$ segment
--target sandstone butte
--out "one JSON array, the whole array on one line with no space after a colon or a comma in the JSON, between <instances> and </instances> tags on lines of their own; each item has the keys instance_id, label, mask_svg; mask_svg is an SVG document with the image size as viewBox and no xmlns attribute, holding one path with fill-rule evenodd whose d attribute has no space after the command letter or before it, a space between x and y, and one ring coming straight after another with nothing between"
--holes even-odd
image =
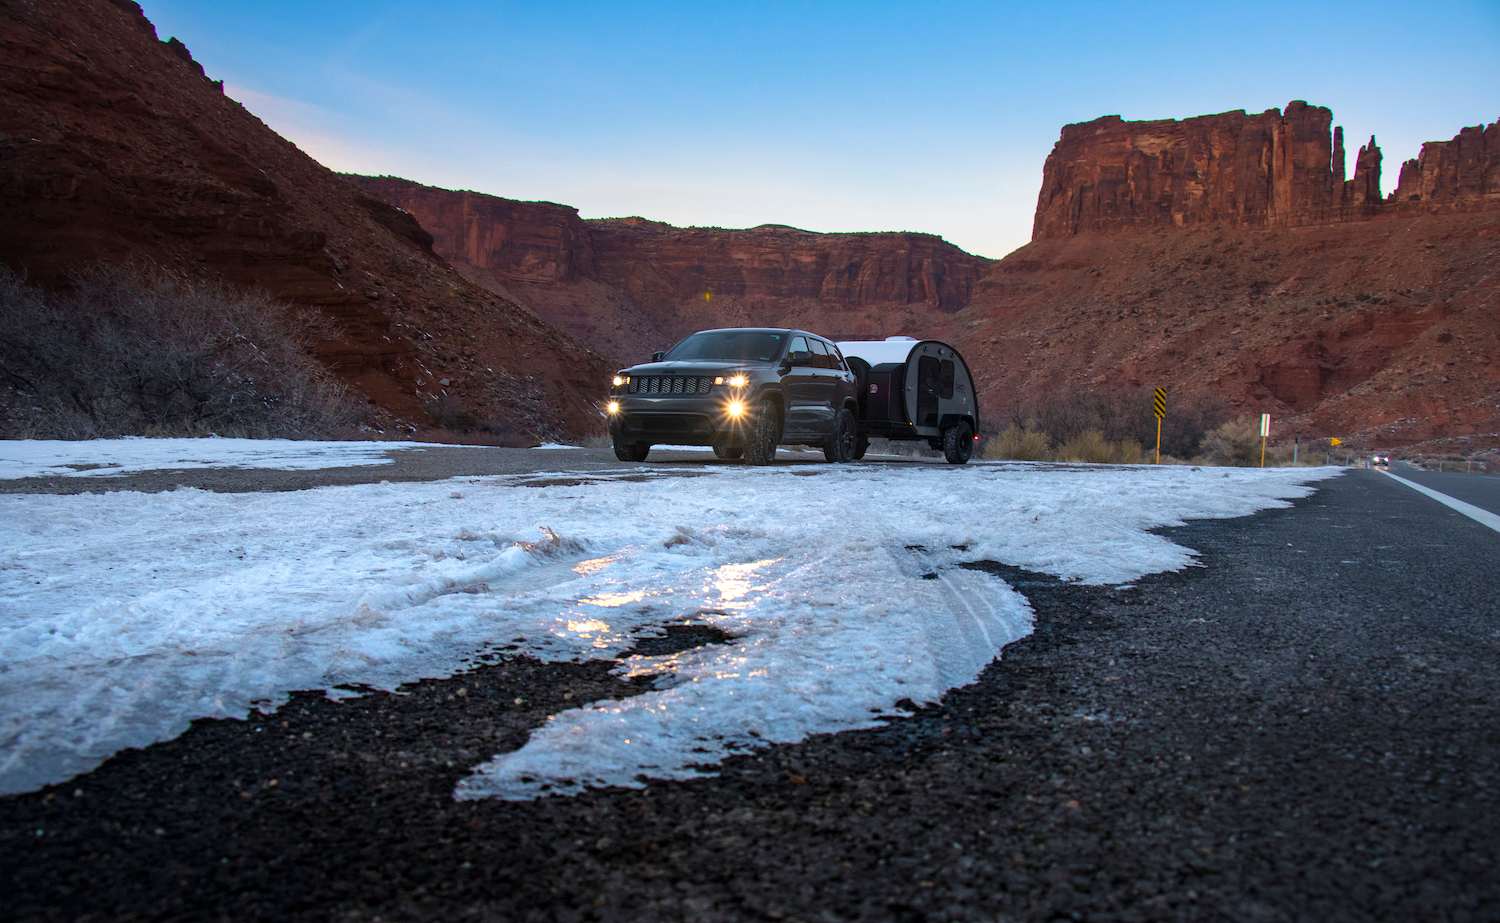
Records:
<instances>
[{"instance_id":1,"label":"sandstone butte","mask_svg":"<svg viewBox=\"0 0 1500 923\"><path fill-rule=\"evenodd\" d=\"M844 339L909 334L949 339L961 348L980 378L989 428L1005 422L1007 411L1069 386L1114 389L1164 386L1173 397L1209 393L1226 399L1238 413L1272 413L1279 435L1337 436L1359 449L1441 441L1446 449L1496 447L1500 420L1500 323L1495 315L1500 224L1500 127L1466 128L1451 141L1433 142L1402 166L1397 192L1380 197L1382 155L1373 138L1355 154L1353 176L1346 179L1343 138L1328 109L1298 102L1254 116L1239 111L1182 120L1127 122L1112 116L1066 128L1044 167L1032 242L997 262L969 255L933 236L917 234L815 234L773 225L744 230L678 228L640 218L585 220L569 206L438 189L391 177L349 177L410 213L434 236L434 249L468 278L531 309L627 364L699 328L734 324L799 325Z\"/></svg>"},{"instance_id":2,"label":"sandstone butte","mask_svg":"<svg viewBox=\"0 0 1500 923\"><path fill-rule=\"evenodd\" d=\"M431 250L431 237L410 216L346 182L279 136L221 91L178 41L162 42L134 0L51 0L0 6L0 259L44 284L61 284L69 270L86 263L147 258L176 271L219 275L239 285L262 286L289 302L322 310L339 322L344 336L321 347L320 357L394 423L420 426L424 438L459 438L430 428L423 408L437 398L512 430L514 439L587 431L598 422L597 402L612 366L589 344L554 329L521 307L464 279Z\"/></svg>"}]
</instances>

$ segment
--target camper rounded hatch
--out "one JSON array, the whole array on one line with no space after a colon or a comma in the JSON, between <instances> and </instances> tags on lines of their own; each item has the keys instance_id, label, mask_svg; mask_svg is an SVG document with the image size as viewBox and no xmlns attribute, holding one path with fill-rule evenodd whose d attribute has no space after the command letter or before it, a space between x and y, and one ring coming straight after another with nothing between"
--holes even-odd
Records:
<instances>
[{"instance_id":1,"label":"camper rounded hatch","mask_svg":"<svg viewBox=\"0 0 1500 923\"><path fill-rule=\"evenodd\" d=\"M861 457L871 437L910 441L925 440L934 450L942 450L948 463L963 464L970 459L979 423L976 388L968 366L955 348L943 342L900 336L877 341L842 341L837 344L855 375L858 410L858 434L855 457Z\"/></svg>"}]
</instances>

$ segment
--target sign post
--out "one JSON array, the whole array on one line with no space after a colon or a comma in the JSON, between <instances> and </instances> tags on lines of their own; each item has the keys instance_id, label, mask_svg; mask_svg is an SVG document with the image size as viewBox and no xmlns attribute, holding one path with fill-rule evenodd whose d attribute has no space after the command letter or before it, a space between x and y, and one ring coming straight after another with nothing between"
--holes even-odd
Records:
<instances>
[{"instance_id":1,"label":"sign post","mask_svg":"<svg viewBox=\"0 0 1500 923\"><path fill-rule=\"evenodd\" d=\"M1266 441L1269 434L1270 424L1270 414L1262 414L1261 420L1260 433L1262 437L1262 451L1260 467L1264 467L1266 445Z\"/></svg>"},{"instance_id":2,"label":"sign post","mask_svg":"<svg viewBox=\"0 0 1500 923\"><path fill-rule=\"evenodd\" d=\"M1158 422L1157 429L1157 439L1155 464L1160 465L1160 450L1162 421L1165 415L1165 400L1166 394L1164 388L1159 387L1154 390L1154 412Z\"/></svg>"}]
</instances>

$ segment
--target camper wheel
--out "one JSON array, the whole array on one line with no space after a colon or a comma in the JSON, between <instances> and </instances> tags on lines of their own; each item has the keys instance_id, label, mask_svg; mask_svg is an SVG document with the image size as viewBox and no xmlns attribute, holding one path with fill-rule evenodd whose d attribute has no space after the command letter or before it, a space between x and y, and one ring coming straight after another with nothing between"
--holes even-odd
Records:
<instances>
[{"instance_id":1,"label":"camper wheel","mask_svg":"<svg viewBox=\"0 0 1500 923\"><path fill-rule=\"evenodd\" d=\"M951 464L964 464L971 458L973 446L973 432L971 426L965 421L961 421L945 431L943 435L943 450L946 461Z\"/></svg>"},{"instance_id":2,"label":"camper wheel","mask_svg":"<svg viewBox=\"0 0 1500 923\"><path fill-rule=\"evenodd\" d=\"M856 438L852 460L861 460L867 452L869 447L869 437L865 434L859 434Z\"/></svg>"}]
</instances>

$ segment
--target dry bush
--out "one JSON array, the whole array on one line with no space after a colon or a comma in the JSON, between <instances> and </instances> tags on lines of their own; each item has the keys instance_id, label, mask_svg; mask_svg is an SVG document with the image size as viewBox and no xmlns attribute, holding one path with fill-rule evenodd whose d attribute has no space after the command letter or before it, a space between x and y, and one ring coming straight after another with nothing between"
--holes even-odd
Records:
<instances>
[{"instance_id":1,"label":"dry bush","mask_svg":"<svg viewBox=\"0 0 1500 923\"><path fill-rule=\"evenodd\" d=\"M338 436L357 422L355 407L343 388L311 354L312 345L335 334L328 320L312 312L299 312L261 292L232 289L223 283L189 279L146 264L124 267L99 266L72 275L66 291L48 292L27 284L24 278L0 265L0 436L85 438L143 434L182 436L220 435L305 438Z\"/></svg>"},{"instance_id":2,"label":"dry bush","mask_svg":"<svg viewBox=\"0 0 1500 923\"><path fill-rule=\"evenodd\" d=\"M1131 438L1117 442L1109 440L1099 430L1087 430L1066 441L1057 448L1056 460L1060 462L1112 463L1130 462L1135 464L1141 460L1140 445Z\"/></svg>"},{"instance_id":3,"label":"dry bush","mask_svg":"<svg viewBox=\"0 0 1500 923\"><path fill-rule=\"evenodd\" d=\"M1243 416L1235 420L1224 423L1205 436L1202 443L1203 451L1201 463L1230 466L1259 466L1261 461L1262 441L1260 434L1260 421L1258 417Z\"/></svg>"},{"instance_id":4,"label":"dry bush","mask_svg":"<svg viewBox=\"0 0 1500 923\"><path fill-rule=\"evenodd\" d=\"M1113 446L1099 430L1088 430L1070 437L1058 447L1056 459L1061 462L1107 463L1113 459Z\"/></svg>"},{"instance_id":5,"label":"dry bush","mask_svg":"<svg viewBox=\"0 0 1500 923\"><path fill-rule=\"evenodd\" d=\"M1051 458L1051 442L1045 434L1035 429L1011 425L1001 433L990 438L986 443L981 453L981 458L987 460L1047 461Z\"/></svg>"}]
</instances>

